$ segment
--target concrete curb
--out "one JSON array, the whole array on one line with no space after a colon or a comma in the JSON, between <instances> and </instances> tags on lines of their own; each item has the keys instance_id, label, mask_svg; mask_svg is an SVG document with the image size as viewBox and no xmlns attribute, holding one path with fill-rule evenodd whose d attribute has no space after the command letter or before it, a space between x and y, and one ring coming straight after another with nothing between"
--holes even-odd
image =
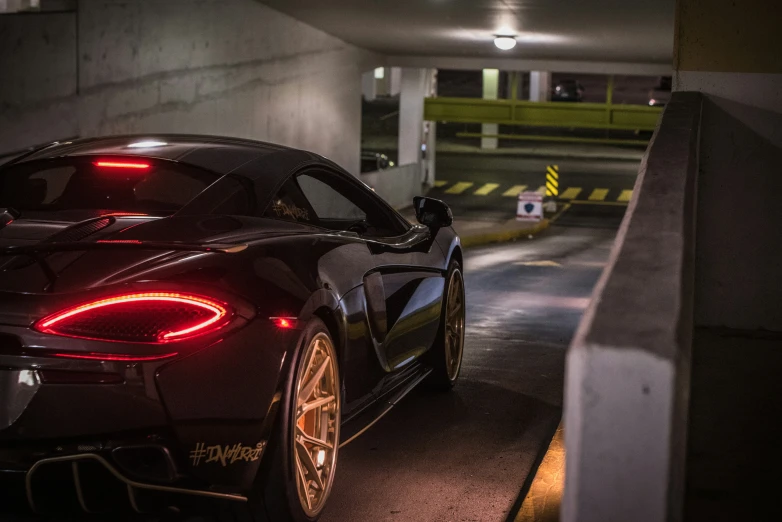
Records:
<instances>
[{"instance_id":1,"label":"concrete curb","mask_svg":"<svg viewBox=\"0 0 782 522\"><path fill-rule=\"evenodd\" d=\"M497 232L492 232L480 233L466 236L459 234L461 239L461 243L464 248L470 248L493 243L506 242L518 239L525 236L537 234L545 230L550 226L550 219L544 219L532 227L509 230Z\"/></svg>"}]
</instances>

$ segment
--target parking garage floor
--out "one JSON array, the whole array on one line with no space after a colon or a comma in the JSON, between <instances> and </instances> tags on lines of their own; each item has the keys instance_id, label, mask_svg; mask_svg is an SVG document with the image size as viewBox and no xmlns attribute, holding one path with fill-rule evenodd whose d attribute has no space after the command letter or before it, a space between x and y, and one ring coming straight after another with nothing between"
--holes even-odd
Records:
<instances>
[{"instance_id":1,"label":"parking garage floor","mask_svg":"<svg viewBox=\"0 0 782 522\"><path fill-rule=\"evenodd\" d=\"M334 489L323 522L395 521L501 521L507 519L540 452L547 447L561 416L565 352L608 256L615 229L554 227L536 239L468 250L465 263L468 310L468 321L464 365L458 386L450 393L436 395L422 388L415 391L363 435L342 450Z\"/></svg>"}]
</instances>

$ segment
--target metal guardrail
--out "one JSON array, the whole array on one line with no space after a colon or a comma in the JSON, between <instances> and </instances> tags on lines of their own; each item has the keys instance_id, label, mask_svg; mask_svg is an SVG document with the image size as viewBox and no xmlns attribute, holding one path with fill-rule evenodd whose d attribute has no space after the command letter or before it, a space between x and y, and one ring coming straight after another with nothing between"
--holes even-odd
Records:
<instances>
[{"instance_id":1,"label":"metal guardrail","mask_svg":"<svg viewBox=\"0 0 782 522\"><path fill-rule=\"evenodd\" d=\"M606 138L594 138L559 136L527 135L513 134L489 134L465 132L456 132L456 138L494 138L504 140L529 141L537 141L552 142L609 145L623 145L646 146L649 144L649 140L636 139Z\"/></svg>"},{"instance_id":2,"label":"metal guardrail","mask_svg":"<svg viewBox=\"0 0 782 522\"><path fill-rule=\"evenodd\" d=\"M482 99L437 97L425 99L424 119L428 121L467 123L494 123L498 124L549 127L604 129L621 130L654 130L662 108L637 105L560 102L536 102L517 100L486 100Z\"/></svg>"}]
</instances>

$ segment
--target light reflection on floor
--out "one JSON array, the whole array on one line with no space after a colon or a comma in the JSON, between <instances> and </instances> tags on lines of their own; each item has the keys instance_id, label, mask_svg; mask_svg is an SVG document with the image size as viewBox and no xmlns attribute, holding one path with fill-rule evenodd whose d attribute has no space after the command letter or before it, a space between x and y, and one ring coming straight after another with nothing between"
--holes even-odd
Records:
<instances>
[{"instance_id":1,"label":"light reflection on floor","mask_svg":"<svg viewBox=\"0 0 782 522\"><path fill-rule=\"evenodd\" d=\"M514 522L559 522L561 499L564 488L565 472L565 450L562 424L560 424L539 467L528 493Z\"/></svg>"}]
</instances>

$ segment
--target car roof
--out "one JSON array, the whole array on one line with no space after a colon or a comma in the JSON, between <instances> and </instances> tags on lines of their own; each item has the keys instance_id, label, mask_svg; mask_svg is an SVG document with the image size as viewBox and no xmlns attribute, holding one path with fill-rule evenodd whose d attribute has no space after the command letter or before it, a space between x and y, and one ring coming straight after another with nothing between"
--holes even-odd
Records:
<instances>
[{"instance_id":1,"label":"car roof","mask_svg":"<svg viewBox=\"0 0 782 522\"><path fill-rule=\"evenodd\" d=\"M239 138L202 135L172 134L141 134L79 139L53 143L21 156L4 165L23 163L40 160L68 157L103 155L135 156L148 158L170 160L206 169L222 175L233 173L255 179L261 174L241 167L257 162L265 157L272 156L281 164L300 163L318 163L343 171L337 165L314 153L275 144ZM146 147L131 147L144 142L158 142L164 145ZM289 173L273 169L279 177ZM265 175L271 175L267 169Z\"/></svg>"},{"instance_id":2,"label":"car roof","mask_svg":"<svg viewBox=\"0 0 782 522\"><path fill-rule=\"evenodd\" d=\"M202 135L172 134L139 134L78 139L53 143L16 157L1 165L0 168L41 160L97 155L126 156L174 161L208 170L220 175L240 176L253 181L258 192L273 195L292 173L308 167L325 167L353 183L365 186L369 190L365 184L335 163L315 153L275 144L239 138ZM161 146L135 148L128 145L154 141L165 143ZM378 197L381 202L395 213L390 206Z\"/></svg>"}]
</instances>

